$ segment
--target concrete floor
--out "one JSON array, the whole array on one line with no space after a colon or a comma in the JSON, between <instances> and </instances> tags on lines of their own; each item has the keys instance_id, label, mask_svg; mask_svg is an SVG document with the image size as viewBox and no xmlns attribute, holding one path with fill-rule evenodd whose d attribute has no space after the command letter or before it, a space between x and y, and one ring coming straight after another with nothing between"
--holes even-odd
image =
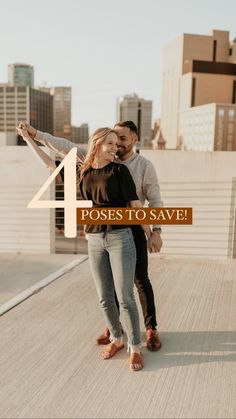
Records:
<instances>
[{"instance_id":1,"label":"concrete floor","mask_svg":"<svg viewBox=\"0 0 236 419\"><path fill-rule=\"evenodd\" d=\"M36 283L74 260L83 258L81 255L69 254L44 254L0 253L0 305L4 303L18 294Z\"/></svg>"},{"instance_id":2,"label":"concrete floor","mask_svg":"<svg viewBox=\"0 0 236 419\"><path fill-rule=\"evenodd\" d=\"M142 371L135 373L128 372L128 356L125 350L119 352L112 360L99 360L99 348L94 343L104 324L87 261L63 276L4 315L0 319L0 418L7 418L236 418L236 260L218 261L198 259L167 258L150 256L150 272L158 308L159 328L163 346L159 353L150 353L143 347L145 366Z\"/></svg>"}]
</instances>

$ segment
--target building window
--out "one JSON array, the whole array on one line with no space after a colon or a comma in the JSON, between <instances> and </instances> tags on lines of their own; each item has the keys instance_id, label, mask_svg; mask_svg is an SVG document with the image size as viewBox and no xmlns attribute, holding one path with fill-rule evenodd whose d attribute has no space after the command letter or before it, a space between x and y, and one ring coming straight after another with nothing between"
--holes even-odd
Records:
<instances>
[{"instance_id":1,"label":"building window","mask_svg":"<svg viewBox=\"0 0 236 419\"><path fill-rule=\"evenodd\" d=\"M234 109L230 109L228 112L228 117L229 121L234 121L235 113Z\"/></svg>"},{"instance_id":2,"label":"building window","mask_svg":"<svg viewBox=\"0 0 236 419\"><path fill-rule=\"evenodd\" d=\"M218 109L218 122L217 137L216 150L222 150L223 148L224 129L224 120L225 110L223 109Z\"/></svg>"},{"instance_id":3,"label":"building window","mask_svg":"<svg viewBox=\"0 0 236 419\"><path fill-rule=\"evenodd\" d=\"M6 92L14 92L15 91L15 87L6 87Z\"/></svg>"},{"instance_id":4,"label":"building window","mask_svg":"<svg viewBox=\"0 0 236 419\"><path fill-rule=\"evenodd\" d=\"M195 76L192 80L192 87L191 102L191 107L194 107L195 105L195 100L196 84L196 80Z\"/></svg>"},{"instance_id":5,"label":"building window","mask_svg":"<svg viewBox=\"0 0 236 419\"><path fill-rule=\"evenodd\" d=\"M214 40L213 47L213 61L216 61L216 57L217 47L217 42L218 41Z\"/></svg>"},{"instance_id":6,"label":"building window","mask_svg":"<svg viewBox=\"0 0 236 419\"><path fill-rule=\"evenodd\" d=\"M17 90L19 92L25 92L26 91L26 87L18 87Z\"/></svg>"},{"instance_id":7,"label":"building window","mask_svg":"<svg viewBox=\"0 0 236 419\"><path fill-rule=\"evenodd\" d=\"M228 135L227 138L227 151L232 151L233 147L233 137L232 135Z\"/></svg>"},{"instance_id":8,"label":"building window","mask_svg":"<svg viewBox=\"0 0 236 419\"><path fill-rule=\"evenodd\" d=\"M234 128L234 124L233 123L229 123L228 126L228 134L233 134Z\"/></svg>"},{"instance_id":9,"label":"building window","mask_svg":"<svg viewBox=\"0 0 236 419\"><path fill-rule=\"evenodd\" d=\"M218 114L220 118L223 118L224 116L224 109L218 109Z\"/></svg>"},{"instance_id":10,"label":"building window","mask_svg":"<svg viewBox=\"0 0 236 419\"><path fill-rule=\"evenodd\" d=\"M233 87L232 102L234 104L236 104L236 80L234 80L233 83Z\"/></svg>"}]
</instances>

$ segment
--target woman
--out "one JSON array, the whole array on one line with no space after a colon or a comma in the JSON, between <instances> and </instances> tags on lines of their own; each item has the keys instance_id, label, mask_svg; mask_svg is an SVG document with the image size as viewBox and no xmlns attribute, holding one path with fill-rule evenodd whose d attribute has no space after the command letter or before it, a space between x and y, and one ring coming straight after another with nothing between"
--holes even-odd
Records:
<instances>
[{"instance_id":1,"label":"woman","mask_svg":"<svg viewBox=\"0 0 236 419\"><path fill-rule=\"evenodd\" d=\"M122 333L117 306L115 302L114 291L115 287L124 316L125 326L128 338L128 348L131 352L130 363L130 370L137 371L143 367L143 362L140 350L140 330L138 312L135 300L133 287L136 261L136 253L132 233L129 227L125 225L87 225L86 229L88 240L88 250L91 269L97 290L100 302L104 312L105 318L111 332L111 342L101 353L102 358L107 359L115 355L115 353L124 347ZM92 137L89 151L82 166L80 173L79 189L83 199L93 201L94 206L103 207L124 207L128 205L135 206L142 206L138 200L133 180L127 168L123 165L114 162L117 149L117 134L111 128L101 128L96 131ZM144 229L149 233L148 227Z\"/></svg>"},{"instance_id":2,"label":"woman","mask_svg":"<svg viewBox=\"0 0 236 419\"><path fill-rule=\"evenodd\" d=\"M128 349L130 353L130 370L137 371L143 368L143 359L140 351L141 339L138 312L134 295L134 281L136 258L135 247L131 230L128 225L87 225L86 229L88 240L88 250L91 269L102 309L111 333L111 342L101 353L102 359L109 359L124 347L123 339L117 306L115 302L114 289L115 287L121 307L124 314L125 327L128 339ZM83 199L92 200L95 207L124 207L128 205L135 207L142 206L137 197L134 182L127 168L123 165L114 162L117 149L117 135L111 128L102 128L95 131L92 137L89 151L78 174L79 180L78 186ZM143 227L149 239L150 231L148 226Z\"/></svg>"}]
</instances>

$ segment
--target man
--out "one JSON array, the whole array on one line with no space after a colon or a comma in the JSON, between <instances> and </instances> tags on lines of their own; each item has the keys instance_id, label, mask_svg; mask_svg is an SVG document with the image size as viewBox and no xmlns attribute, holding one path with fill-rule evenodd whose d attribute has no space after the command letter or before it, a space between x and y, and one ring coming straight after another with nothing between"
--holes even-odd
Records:
<instances>
[{"instance_id":1,"label":"man","mask_svg":"<svg viewBox=\"0 0 236 419\"><path fill-rule=\"evenodd\" d=\"M117 154L120 162L127 166L134 180L138 197L142 204L147 200L150 207L162 207L159 185L155 169L152 163L142 156L136 153L134 149L135 145L138 141L137 126L131 121L125 121L116 123L114 128L117 133L119 138L118 143L118 150ZM152 286L148 276L148 264L147 243L145 235L142 228L135 224L132 228L136 249L137 259L136 265L135 282L138 292L140 301L142 308L146 330L146 342L147 348L151 351L155 351L159 350L161 346L161 342L156 328L157 324L154 297ZM159 252L162 246L161 231L161 226L154 226L152 230L152 234L150 242L150 246L154 252ZM101 336L98 337L97 344L107 344L109 341L109 330L106 328Z\"/></svg>"},{"instance_id":2,"label":"man","mask_svg":"<svg viewBox=\"0 0 236 419\"><path fill-rule=\"evenodd\" d=\"M135 152L134 147L138 140L137 129L136 125L132 121L118 122L114 128L118 135L118 153L119 161L127 166L135 182L138 198L143 203L147 200L150 207L162 207L159 184L154 166L151 162ZM157 324L154 297L152 286L148 276L148 266L147 243L143 229L139 226L133 226L132 231L136 247L137 259L136 265L135 282L138 292L143 313L146 330L146 342L147 348L151 351L158 351L162 345L156 328ZM28 125L27 130L32 139L36 140L64 156L75 146L77 147L79 156L82 156L81 151L77 145L65 139L54 137L47 133L43 133ZM161 231L160 226L154 226L150 242L150 247L153 252L159 252L162 246ZM97 344L106 344L110 342L110 331L106 328L101 336L97 338ZM20 122L19 127L22 127ZM118 307L119 304L116 298Z\"/></svg>"}]
</instances>

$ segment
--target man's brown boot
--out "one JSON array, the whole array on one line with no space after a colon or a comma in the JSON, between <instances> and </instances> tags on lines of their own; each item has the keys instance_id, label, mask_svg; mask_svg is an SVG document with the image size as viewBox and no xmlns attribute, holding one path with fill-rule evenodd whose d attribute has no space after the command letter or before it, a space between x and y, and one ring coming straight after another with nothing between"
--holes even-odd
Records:
<instances>
[{"instance_id":1,"label":"man's brown boot","mask_svg":"<svg viewBox=\"0 0 236 419\"><path fill-rule=\"evenodd\" d=\"M110 332L108 328L105 328L105 329L101 335L96 339L97 344L100 345L106 345L110 343Z\"/></svg>"},{"instance_id":2,"label":"man's brown boot","mask_svg":"<svg viewBox=\"0 0 236 419\"><path fill-rule=\"evenodd\" d=\"M146 343L147 349L154 352L154 351L158 351L161 347L161 343L160 338L158 333L155 329L149 328L146 331Z\"/></svg>"}]
</instances>

